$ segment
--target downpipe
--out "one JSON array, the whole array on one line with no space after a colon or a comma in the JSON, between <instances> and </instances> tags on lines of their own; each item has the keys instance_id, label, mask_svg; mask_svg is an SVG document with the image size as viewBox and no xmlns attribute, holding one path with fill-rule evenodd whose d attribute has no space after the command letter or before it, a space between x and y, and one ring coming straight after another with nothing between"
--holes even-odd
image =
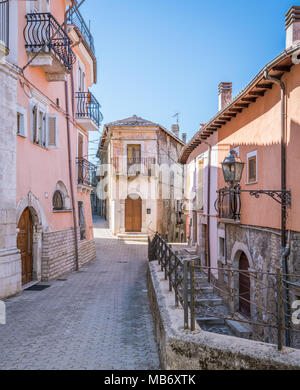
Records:
<instances>
[{"instance_id":1,"label":"downpipe","mask_svg":"<svg viewBox=\"0 0 300 390\"><path fill-rule=\"evenodd\" d=\"M285 192L287 188L286 183L286 138L285 133L286 125L286 108L285 101L286 91L286 87L283 81L274 77L268 75L268 70L265 70L264 74L264 78L275 83L280 86L281 90L281 190ZM281 262L282 270L283 274L288 274L288 263L287 259L290 253L290 249L287 245L286 229L287 211L287 206L285 198L281 205ZM284 283L283 294L284 299L285 325L285 346L290 347L290 331L288 328L289 324L290 312L289 291L288 286L289 285ZM287 275L285 279L288 279Z\"/></svg>"}]
</instances>

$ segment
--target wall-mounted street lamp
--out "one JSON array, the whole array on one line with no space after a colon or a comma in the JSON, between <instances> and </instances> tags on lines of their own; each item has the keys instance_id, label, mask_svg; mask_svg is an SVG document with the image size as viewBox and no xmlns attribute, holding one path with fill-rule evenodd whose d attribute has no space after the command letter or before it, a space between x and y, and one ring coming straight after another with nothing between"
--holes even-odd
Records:
<instances>
[{"instance_id":1,"label":"wall-mounted street lamp","mask_svg":"<svg viewBox=\"0 0 300 390\"><path fill-rule=\"evenodd\" d=\"M231 186L233 186L240 183L242 177L244 166L245 165L237 155L236 151L232 150L231 149L229 156L227 156L224 160L222 164L222 169L225 182Z\"/></svg>"},{"instance_id":2,"label":"wall-mounted street lamp","mask_svg":"<svg viewBox=\"0 0 300 390\"><path fill-rule=\"evenodd\" d=\"M229 155L224 160L222 164L222 168L224 179L228 186L217 191L219 195L216 208L220 218L228 218L236 220L240 218L240 209L241 205L240 200L240 192L248 193L258 199L261 195L265 195L269 196L281 205L281 226L282 248L281 262L282 269L285 279L285 287L283 293L284 297L285 327L285 345L290 347L290 336L288 328L290 313L288 287L289 283L287 275L288 273L287 258L289 251L287 247L286 233L287 207L291 205L291 191L286 189L284 184L281 190L247 190L241 189L240 184L245 164L242 161L237 155L235 151L231 150ZM280 341L278 345L282 345Z\"/></svg>"}]
</instances>

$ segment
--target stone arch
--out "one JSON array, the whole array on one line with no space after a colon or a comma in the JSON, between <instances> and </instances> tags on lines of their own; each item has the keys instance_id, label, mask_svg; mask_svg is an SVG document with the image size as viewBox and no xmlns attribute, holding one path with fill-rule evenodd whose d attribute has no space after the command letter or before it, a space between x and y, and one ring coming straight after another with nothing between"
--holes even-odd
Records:
<instances>
[{"instance_id":1,"label":"stone arch","mask_svg":"<svg viewBox=\"0 0 300 390\"><path fill-rule=\"evenodd\" d=\"M238 268L239 260L242 253L245 253L249 263L249 268L253 269L254 267L254 265L252 257L248 248L244 243L236 242L235 243L232 250L231 257L231 261L234 268Z\"/></svg>"},{"instance_id":2,"label":"stone arch","mask_svg":"<svg viewBox=\"0 0 300 390\"><path fill-rule=\"evenodd\" d=\"M37 282L41 281L42 277L42 233L49 230L45 214L42 207L40 201L36 198L32 192L29 192L26 197L20 200L17 206L16 216L16 220L17 226L22 215L25 209L29 209L32 217L33 223L33 249L32 253L33 259L33 280Z\"/></svg>"}]
</instances>

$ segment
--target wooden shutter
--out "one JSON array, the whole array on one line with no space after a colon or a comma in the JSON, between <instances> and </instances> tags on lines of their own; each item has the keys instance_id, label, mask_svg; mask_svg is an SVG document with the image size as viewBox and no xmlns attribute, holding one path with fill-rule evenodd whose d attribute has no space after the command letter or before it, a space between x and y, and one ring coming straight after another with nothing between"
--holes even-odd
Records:
<instances>
[{"instance_id":1,"label":"wooden shutter","mask_svg":"<svg viewBox=\"0 0 300 390\"><path fill-rule=\"evenodd\" d=\"M38 111L37 106L33 106L32 108L31 117L32 121L31 122L32 138L33 142L38 143L39 139L38 138Z\"/></svg>"},{"instance_id":2,"label":"wooden shutter","mask_svg":"<svg viewBox=\"0 0 300 390\"><path fill-rule=\"evenodd\" d=\"M47 138L47 146L50 148L54 148L58 146L58 128L57 124L58 120L57 116L53 115L48 115L47 120L47 127L48 131L47 132L48 137Z\"/></svg>"}]
</instances>

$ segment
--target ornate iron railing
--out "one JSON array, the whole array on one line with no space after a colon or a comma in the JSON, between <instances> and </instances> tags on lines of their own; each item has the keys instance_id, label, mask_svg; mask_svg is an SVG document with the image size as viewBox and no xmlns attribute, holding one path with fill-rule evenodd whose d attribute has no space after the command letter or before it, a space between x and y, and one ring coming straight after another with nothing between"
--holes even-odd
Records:
<instances>
[{"instance_id":1,"label":"ornate iron railing","mask_svg":"<svg viewBox=\"0 0 300 390\"><path fill-rule=\"evenodd\" d=\"M79 185L83 185L91 187L96 187L97 185L96 171L97 169L95 165L91 163L87 160L83 158L77 158L76 160L78 171L78 183Z\"/></svg>"},{"instance_id":2,"label":"ornate iron railing","mask_svg":"<svg viewBox=\"0 0 300 390\"><path fill-rule=\"evenodd\" d=\"M119 175L131 175L136 176L134 175L140 174L150 176L155 174L154 169L152 173L152 169L156 164L156 157L145 157L131 158L127 158L127 156L118 156L116 157L112 157L111 161L116 174Z\"/></svg>"},{"instance_id":3,"label":"ornate iron railing","mask_svg":"<svg viewBox=\"0 0 300 390\"><path fill-rule=\"evenodd\" d=\"M76 26L79 30L91 50L93 54L95 54L95 50L94 41L93 37L82 16L78 9L75 7L68 13L67 22Z\"/></svg>"},{"instance_id":4,"label":"ornate iron railing","mask_svg":"<svg viewBox=\"0 0 300 390\"><path fill-rule=\"evenodd\" d=\"M7 0L5 1L0 1L0 41L7 49L9 46L9 1Z\"/></svg>"},{"instance_id":5,"label":"ornate iron railing","mask_svg":"<svg viewBox=\"0 0 300 390\"><path fill-rule=\"evenodd\" d=\"M70 71L76 58L71 48L71 41L56 19L49 13L31 13L26 15L27 22L24 31L25 46L27 51L36 52L52 52L58 60Z\"/></svg>"},{"instance_id":6,"label":"ornate iron railing","mask_svg":"<svg viewBox=\"0 0 300 390\"><path fill-rule=\"evenodd\" d=\"M233 265L218 267L208 267L200 265L199 257L191 255L184 249L176 251L157 233L152 241L148 238L148 258L151 263L157 261L164 275L165 280L169 282L169 292L174 291L175 303L176 307L182 306L184 310L184 325L185 329L195 330L196 322L200 325L201 329L209 332L225 334L238 337L248 338L268 343L277 344L280 351L284 345L290 345L294 348L300 348L300 303L299 299L300 283L300 275L292 274L283 274L280 265L273 272L257 270ZM289 312L285 306L285 290L289 291L289 300L293 303L292 307L293 311ZM207 278L210 272L215 276L211 279ZM288 290L287 285L293 286L294 291Z\"/></svg>"},{"instance_id":7,"label":"ornate iron railing","mask_svg":"<svg viewBox=\"0 0 300 390\"><path fill-rule=\"evenodd\" d=\"M104 119L100 110L101 106L97 100L91 92L77 92L76 95L77 106L77 110L76 115L78 119L90 119L94 121L97 125L99 127L102 121Z\"/></svg>"},{"instance_id":8,"label":"ornate iron railing","mask_svg":"<svg viewBox=\"0 0 300 390\"><path fill-rule=\"evenodd\" d=\"M218 191L218 198L215 204L215 208L218 214L219 218L225 219L240 220L240 215L241 206L240 193L239 188L233 188L227 187Z\"/></svg>"}]
</instances>

